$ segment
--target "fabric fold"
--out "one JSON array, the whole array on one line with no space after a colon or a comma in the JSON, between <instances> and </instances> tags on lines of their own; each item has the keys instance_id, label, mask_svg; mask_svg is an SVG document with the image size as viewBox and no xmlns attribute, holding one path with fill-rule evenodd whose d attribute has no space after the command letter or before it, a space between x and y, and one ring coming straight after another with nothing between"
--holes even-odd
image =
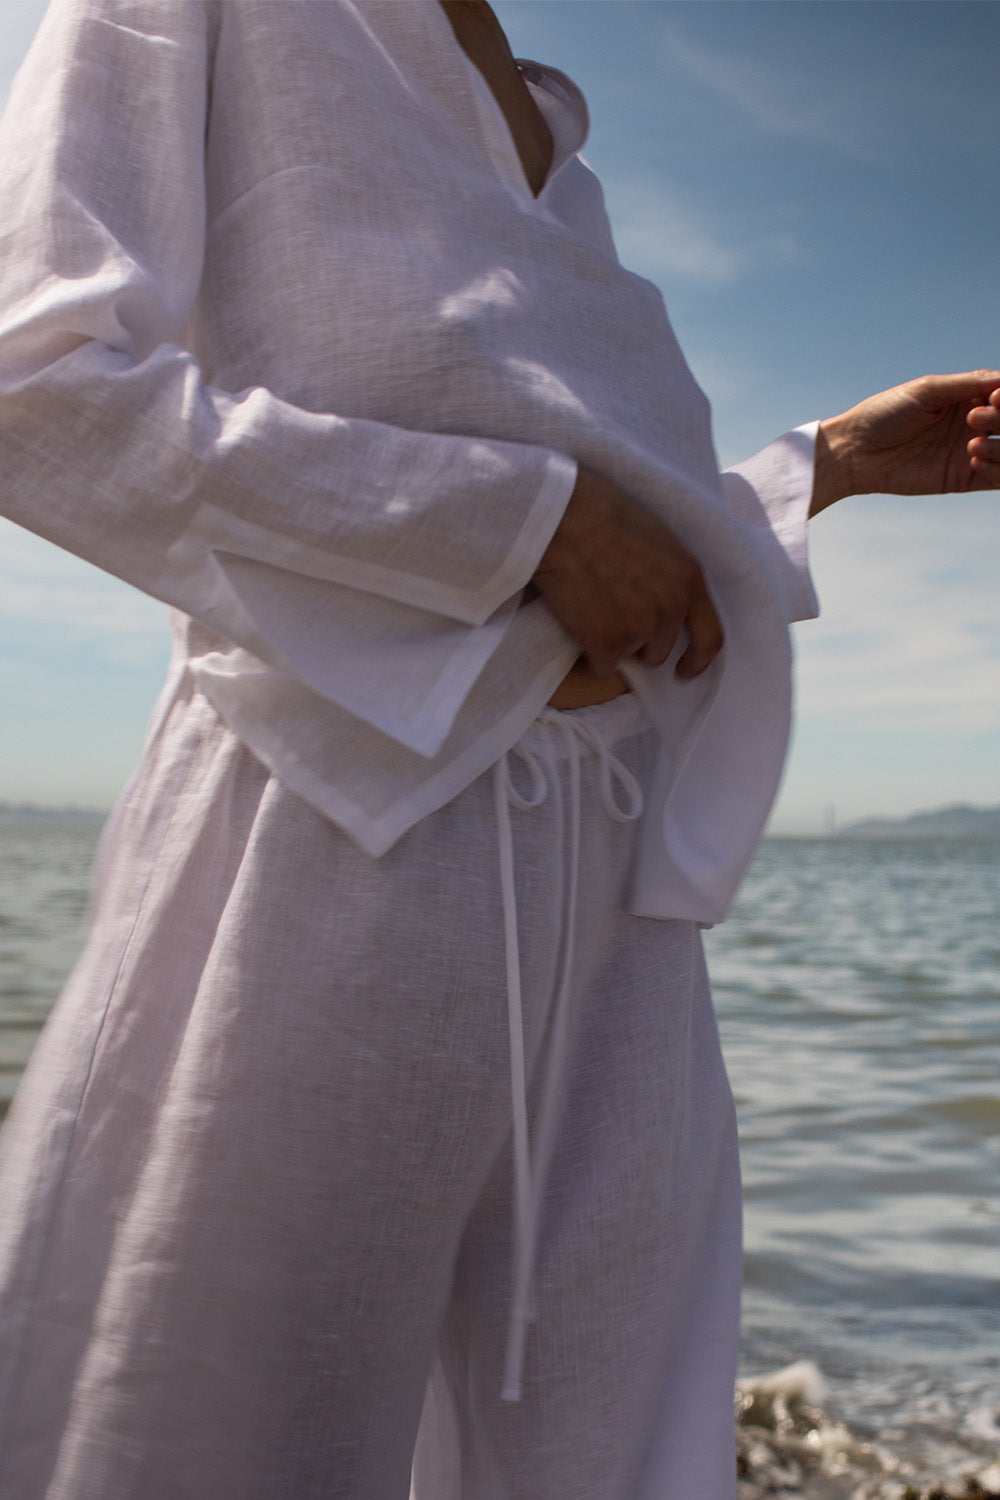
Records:
<instances>
[{"instance_id":1,"label":"fabric fold","mask_svg":"<svg viewBox=\"0 0 1000 1500\"><path fill-rule=\"evenodd\" d=\"M804 555L812 438L803 430L720 481L707 404L680 352L658 289L618 264L598 180L574 151L586 132L586 107L572 83L537 63L523 71L551 126L560 161L537 199L511 191L510 141L485 103L437 0L331 0L325 5L216 5L210 0L52 0L0 128L0 435L5 515L174 606L179 650L171 692L197 687L274 775L378 856L500 758L535 718L578 652L541 601L517 608L585 464L653 511L698 559L727 630L723 658L699 685L630 665L629 674L663 737L665 764L643 821L634 909L718 921L750 856L779 779L790 722L788 617L815 608ZM315 133L335 99L338 128Z\"/></svg>"},{"instance_id":2,"label":"fabric fold","mask_svg":"<svg viewBox=\"0 0 1000 1500\"><path fill-rule=\"evenodd\" d=\"M366 608L356 589L225 552L215 552L215 559L236 597L264 641L285 660L298 678L309 688L422 756L434 756L441 748L475 680L501 642L521 599L515 594L482 625L470 628L437 614L382 599L376 612Z\"/></svg>"}]
</instances>

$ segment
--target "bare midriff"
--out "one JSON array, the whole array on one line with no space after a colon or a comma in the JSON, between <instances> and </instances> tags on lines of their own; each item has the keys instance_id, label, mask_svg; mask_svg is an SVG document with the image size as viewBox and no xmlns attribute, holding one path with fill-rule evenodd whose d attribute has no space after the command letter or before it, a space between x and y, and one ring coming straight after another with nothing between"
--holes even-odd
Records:
<instances>
[{"instance_id":1,"label":"bare midriff","mask_svg":"<svg viewBox=\"0 0 1000 1500\"><path fill-rule=\"evenodd\" d=\"M581 657L573 666L548 701L550 706L560 710L582 708L609 701L631 691L630 685L619 672L609 677L599 677Z\"/></svg>"}]
</instances>

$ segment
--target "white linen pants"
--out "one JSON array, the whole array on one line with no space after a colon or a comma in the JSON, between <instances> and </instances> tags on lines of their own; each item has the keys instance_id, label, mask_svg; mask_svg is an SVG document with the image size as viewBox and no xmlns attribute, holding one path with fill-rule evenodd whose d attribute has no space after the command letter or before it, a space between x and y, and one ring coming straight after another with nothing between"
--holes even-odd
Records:
<instances>
[{"instance_id":1,"label":"white linen pants","mask_svg":"<svg viewBox=\"0 0 1000 1500\"><path fill-rule=\"evenodd\" d=\"M734 1120L696 927L621 912L634 826L608 817L599 788L600 756L581 747L580 844L568 1062L534 1250L536 1318L527 1331L522 1401L500 1402L512 1273L512 1100L504 928L493 781L487 774L375 862L267 773L200 697L182 692L149 749L106 842L93 933L41 1040L8 1123L0 1204L0 1495L10 1500L406 1500L413 1458L416 1500L731 1500L735 1493L732 1403L737 1341L740 1209ZM529 1116L534 1125L565 927L567 760L554 753L548 793L536 807L511 809ZM579 713L641 782L651 769L652 735L631 698ZM536 724L522 745L562 736Z\"/></svg>"}]
</instances>

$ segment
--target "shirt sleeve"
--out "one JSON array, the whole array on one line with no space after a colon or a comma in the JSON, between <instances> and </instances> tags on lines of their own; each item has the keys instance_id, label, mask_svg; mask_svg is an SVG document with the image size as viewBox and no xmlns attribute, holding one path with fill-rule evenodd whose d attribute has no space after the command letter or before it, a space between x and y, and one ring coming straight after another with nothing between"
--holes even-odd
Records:
<instances>
[{"instance_id":1,"label":"shirt sleeve","mask_svg":"<svg viewBox=\"0 0 1000 1500\"><path fill-rule=\"evenodd\" d=\"M722 476L725 499L742 520L761 533L768 533L774 541L770 546L785 593L789 622L814 618L819 614L819 605L808 567L807 525L812 494L817 423L809 423L786 433L748 460L725 471Z\"/></svg>"},{"instance_id":2,"label":"shirt sleeve","mask_svg":"<svg viewBox=\"0 0 1000 1500\"><path fill-rule=\"evenodd\" d=\"M281 655L240 598L233 560L376 597L466 626L481 627L529 581L576 483L576 465L561 454L536 445L418 431L301 409L260 386L236 392L213 388L183 344L183 330L200 285L205 236L204 156L213 6L192 0L53 0L15 86L0 134L0 501L9 518L195 617L267 660Z\"/></svg>"}]
</instances>

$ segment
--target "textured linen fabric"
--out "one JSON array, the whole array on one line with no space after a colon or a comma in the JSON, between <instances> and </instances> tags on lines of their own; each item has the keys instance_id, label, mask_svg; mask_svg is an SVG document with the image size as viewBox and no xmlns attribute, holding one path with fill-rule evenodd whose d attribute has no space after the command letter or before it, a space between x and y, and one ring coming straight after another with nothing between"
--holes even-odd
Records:
<instances>
[{"instance_id":1,"label":"textured linen fabric","mask_svg":"<svg viewBox=\"0 0 1000 1500\"><path fill-rule=\"evenodd\" d=\"M553 129L557 157L539 198L531 196L503 115L435 0L52 0L0 130L0 504L7 515L177 607L177 659L164 707L190 676L278 777L377 855L496 760L528 726L574 658L575 648L541 601L517 606L585 461L664 517L702 563L728 635L725 653L698 683L679 684L670 671L632 674L663 741L631 902L637 912L714 921L722 915L755 844L777 785L789 730L789 615L813 611L801 542L811 476L808 435L791 435L759 466L720 484L705 401L684 363L656 288L618 265L597 181L576 153L588 129L583 99L567 78L534 65L525 74Z\"/></svg>"},{"instance_id":2,"label":"textured linen fabric","mask_svg":"<svg viewBox=\"0 0 1000 1500\"><path fill-rule=\"evenodd\" d=\"M6 514L175 605L176 655L140 768L111 822L89 944L37 1050L5 1131L0 1247L0 1495L19 1500L404 1500L416 1440L416 1500L731 1500L740 1213L734 1123L694 922L720 917L766 816L788 736L788 618L814 609L802 539L811 478L810 432L793 433L720 482L704 402L683 362L656 288L618 266L597 182L576 153L587 128L584 104L568 79L535 65L525 73L556 139L554 168L538 200L530 195L505 121L434 0L52 0L0 133L0 500ZM576 941L570 948L557 894L567 877L557 794L511 816L532 1126L536 1120L555 972L572 963L573 1047L537 1243L537 1300L519 1405L499 1403L512 1266L512 1106L504 916L490 765L546 728L533 722L576 651L542 603L520 600L571 491L578 461L600 469L667 520L703 563L728 634L723 657L695 684L630 665L634 696L585 712L642 783L647 811L634 826L607 818L597 758L584 757Z\"/></svg>"},{"instance_id":3,"label":"textured linen fabric","mask_svg":"<svg viewBox=\"0 0 1000 1500\"><path fill-rule=\"evenodd\" d=\"M735 1126L695 924L637 918L621 911L636 825L611 820L603 807L598 756L584 751L570 1067L537 1248L537 1321L530 1326L521 1403L499 1402L511 1267L511 1126L503 920L491 776L485 774L376 862L264 768L192 687L173 705L109 834L92 937L33 1058L7 1127L0 1232L0 1495L24 1500L405 1500L428 1374L437 1359L418 1443L415 1500L734 1500L733 1404L740 1269L740 1219ZM511 810L531 1105L536 1114L555 976L563 961L567 762L555 759L560 783L538 807ZM656 757L656 738L629 697L580 713L643 785ZM541 725L521 741L538 754Z\"/></svg>"}]
</instances>

